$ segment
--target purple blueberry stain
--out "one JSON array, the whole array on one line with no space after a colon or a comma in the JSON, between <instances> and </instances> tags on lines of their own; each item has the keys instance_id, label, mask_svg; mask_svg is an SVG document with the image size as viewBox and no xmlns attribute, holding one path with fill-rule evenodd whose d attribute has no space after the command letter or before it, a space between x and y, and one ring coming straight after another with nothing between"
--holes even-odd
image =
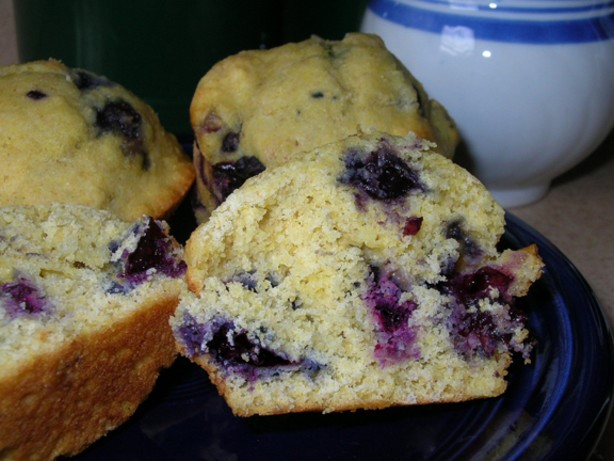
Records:
<instances>
[{"instance_id":1,"label":"purple blueberry stain","mask_svg":"<svg viewBox=\"0 0 614 461\"><path fill-rule=\"evenodd\" d=\"M388 143L382 141L377 149L365 155L356 150L349 150L344 157L345 167L345 173L339 178L342 183L351 185L363 192L372 199L383 201L389 201L402 198L414 191L423 189L419 179L419 175L402 159L398 155Z\"/></svg>"},{"instance_id":2,"label":"purple blueberry stain","mask_svg":"<svg viewBox=\"0 0 614 461\"><path fill-rule=\"evenodd\" d=\"M237 274L230 278L227 283L238 283L242 285L246 289L250 291L256 292L258 283L255 277L255 271L245 271Z\"/></svg>"},{"instance_id":3,"label":"purple blueberry stain","mask_svg":"<svg viewBox=\"0 0 614 461\"><path fill-rule=\"evenodd\" d=\"M24 275L18 273L12 282L7 282L0 285L0 305L4 307L10 318L26 317L37 318L50 313L53 311L53 306L41 288L34 284L34 282Z\"/></svg>"},{"instance_id":4,"label":"purple blueberry stain","mask_svg":"<svg viewBox=\"0 0 614 461\"><path fill-rule=\"evenodd\" d=\"M478 309L471 311L467 310L465 306L459 304L455 304L450 318L453 344L456 350L465 355L477 354L492 358L503 339L500 332L495 328L493 315L488 312L481 311Z\"/></svg>"},{"instance_id":5,"label":"purple blueberry stain","mask_svg":"<svg viewBox=\"0 0 614 461\"><path fill-rule=\"evenodd\" d=\"M141 165L144 170L148 170L152 164L142 138L142 117L131 104L122 99L109 101L101 108L97 108L95 124L101 134L110 133L122 137L122 150L127 157L141 157Z\"/></svg>"},{"instance_id":6,"label":"purple blueberry stain","mask_svg":"<svg viewBox=\"0 0 614 461\"><path fill-rule=\"evenodd\" d=\"M459 244L461 253L470 259L474 259L482 255L482 250L475 240L464 228L461 220L455 220L449 223L448 223L445 229L445 237L449 239L455 239Z\"/></svg>"},{"instance_id":7,"label":"purple blueberry stain","mask_svg":"<svg viewBox=\"0 0 614 461\"><path fill-rule=\"evenodd\" d=\"M374 353L380 364L385 365L409 359L417 359L421 356L416 344L417 333L409 326L409 320L413 312L417 308L417 304L410 300L402 300L404 292L395 281L391 273L372 266L369 281L369 288L363 296L364 301L370 310L375 321L377 341Z\"/></svg>"},{"instance_id":8,"label":"purple blueberry stain","mask_svg":"<svg viewBox=\"0 0 614 461\"><path fill-rule=\"evenodd\" d=\"M284 353L272 350L264 346L258 335L250 333L246 329L238 327L231 321L222 317L215 317L205 323L199 323L191 314L184 314L183 320L180 326L176 331L176 335L184 346L188 356L193 357L206 354L210 355L215 363L227 372L239 374L249 381L274 376L284 372L301 371L312 377L323 367L315 361L307 358L296 361L290 360Z\"/></svg>"},{"instance_id":9,"label":"purple blueberry stain","mask_svg":"<svg viewBox=\"0 0 614 461\"><path fill-rule=\"evenodd\" d=\"M207 343L207 348L213 355L215 360L221 364L230 367L243 366L259 368L283 366L293 364L290 360L278 353L268 349L262 345L257 336L248 335L247 331L237 327L231 322L224 322L213 333L212 337Z\"/></svg>"},{"instance_id":10,"label":"purple blueberry stain","mask_svg":"<svg viewBox=\"0 0 614 461\"><path fill-rule=\"evenodd\" d=\"M488 358L493 356L497 350L502 349L521 354L527 360L532 348L532 344L518 344L513 341L514 332L523 327L526 317L514 307L514 299L509 293L509 289L514 277L500 268L485 266L472 272L459 274L453 277L440 289L445 293L450 294L453 298L451 315L449 321L449 327L455 349L466 356L481 355ZM495 312L482 310L479 302L484 299L500 303L504 308Z\"/></svg>"},{"instance_id":11,"label":"purple blueberry stain","mask_svg":"<svg viewBox=\"0 0 614 461\"><path fill-rule=\"evenodd\" d=\"M309 358L302 360L301 369L309 378L314 379L320 371L326 367L324 365L316 361Z\"/></svg>"},{"instance_id":12,"label":"purple blueberry stain","mask_svg":"<svg viewBox=\"0 0 614 461\"><path fill-rule=\"evenodd\" d=\"M247 179L260 173L265 170L264 166L256 157L250 156L242 157L235 161L219 162L213 166L213 174L214 192L219 201L223 201L235 190L241 186Z\"/></svg>"},{"instance_id":13,"label":"purple blueberry stain","mask_svg":"<svg viewBox=\"0 0 614 461\"><path fill-rule=\"evenodd\" d=\"M521 345L513 340L515 331L524 326L524 315L516 314L514 308L505 314L495 314L477 309L469 309L460 304L454 304L451 316L449 321L453 344L458 352L468 357L479 355L490 358L501 348L510 352L519 354L525 359L529 359L533 346L532 340Z\"/></svg>"},{"instance_id":14,"label":"purple blueberry stain","mask_svg":"<svg viewBox=\"0 0 614 461\"><path fill-rule=\"evenodd\" d=\"M126 240L137 238L136 246L123 248L124 241L111 242L110 249L112 253L122 251L117 259L119 264L118 279L111 287L110 292L122 292L149 279L153 273L158 272L173 278L182 276L186 270L186 265L176 250L175 241L165 233L161 223L148 216L144 221L136 224L130 232Z\"/></svg>"},{"instance_id":15,"label":"purple blueberry stain","mask_svg":"<svg viewBox=\"0 0 614 461\"><path fill-rule=\"evenodd\" d=\"M454 295L459 302L465 305L472 305L478 303L480 299L489 298L493 300L500 300L507 303L513 301L507 292L513 280L512 276L505 273L500 270L493 267L484 266L474 272L466 274L460 274L453 278L450 284Z\"/></svg>"},{"instance_id":16,"label":"purple blueberry stain","mask_svg":"<svg viewBox=\"0 0 614 461\"><path fill-rule=\"evenodd\" d=\"M440 270L442 275L446 277L450 277L454 276L458 263L459 258L458 255L449 255L442 261Z\"/></svg>"},{"instance_id":17,"label":"purple blueberry stain","mask_svg":"<svg viewBox=\"0 0 614 461\"><path fill-rule=\"evenodd\" d=\"M241 271L235 274L228 279L225 283L238 283L248 290L254 292L258 292L259 287L263 285L259 285L258 272L255 270L251 270L249 271ZM273 288L279 285L279 280L275 275L271 274L267 274L264 276L264 280L269 282L271 288Z\"/></svg>"},{"instance_id":18,"label":"purple blueberry stain","mask_svg":"<svg viewBox=\"0 0 614 461\"><path fill-rule=\"evenodd\" d=\"M205 353L206 336L211 336L210 330L211 326L208 327L199 322L191 315L187 313L183 315L183 319L181 323L174 333L177 339L181 341L188 357L196 357Z\"/></svg>"},{"instance_id":19,"label":"purple blueberry stain","mask_svg":"<svg viewBox=\"0 0 614 461\"><path fill-rule=\"evenodd\" d=\"M206 343L212 336L211 331L216 328L214 321L206 325L199 323L191 314L184 314L183 319L179 327L175 332L176 337L181 341L185 349L186 353L189 357L194 357L202 355L206 352Z\"/></svg>"}]
</instances>

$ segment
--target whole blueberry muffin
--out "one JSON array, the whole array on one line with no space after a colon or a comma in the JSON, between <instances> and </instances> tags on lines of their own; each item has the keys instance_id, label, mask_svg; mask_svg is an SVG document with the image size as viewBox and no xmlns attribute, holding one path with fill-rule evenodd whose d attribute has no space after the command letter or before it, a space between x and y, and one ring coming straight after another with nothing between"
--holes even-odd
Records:
<instances>
[{"instance_id":1,"label":"whole blueberry muffin","mask_svg":"<svg viewBox=\"0 0 614 461\"><path fill-rule=\"evenodd\" d=\"M165 217L178 205L190 188L195 176L192 163L174 136L164 130L153 110L136 96L121 86L88 71L68 68L60 62L49 60L2 67L0 73L0 155L2 186L0 190L0 206L44 204L53 202L74 203L110 210L123 219L137 219L145 214L158 218Z\"/></svg>"},{"instance_id":2,"label":"whole blueberry muffin","mask_svg":"<svg viewBox=\"0 0 614 461\"><path fill-rule=\"evenodd\" d=\"M186 246L187 279L190 292L185 293L171 322L180 352L203 367L236 415L271 414L312 410L325 412L437 402L453 402L500 395L506 388L506 371L514 357L530 362L532 343L523 314L514 303L541 274L542 263L535 246L499 252L496 246L504 231L504 213L479 181L445 157L432 154L430 142L411 135L404 137L375 134L352 137L320 148L250 179L213 212L210 218L193 233Z\"/></svg>"},{"instance_id":3,"label":"whole blueberry muffin","mask_svg":"<svg viewBox=\"0 0 614 461\"><path fill-rule=\"evenodd\" d=\"M76 453L129 418L152 389L161 369L171 364L176 356L174 341L168 320L177 305L180 291L185 288L183 250L170 235L166 222L146 217L132 223L121 221L108 211L70 204L0 207L0 415L0 458L10 460L45 460Z\"/></svg>"},{"instance_id":4,"label":"whole blueberry muffin","mask_svg":"<svg viewBox=\"0 0 614 461\"><path fill-rule=\"evenodd\" d=\"M442 106L428 97L420 83L387 49L380 37L352 32L340 41L329 41L314 37L303 42L287 44L273 49L245 51L217 63L199 82L192 100L190 114L195 139L194 160L197 172L198 199L197 216L201 222L206 220L210 212L247 178L259 173L267 167L282 164L302 152L362 132L380 131L402 136L412 131L421 137L435 141L439 152L451 157L458 141L458 135L454 124Z\"/></svg>"}]
</instances>

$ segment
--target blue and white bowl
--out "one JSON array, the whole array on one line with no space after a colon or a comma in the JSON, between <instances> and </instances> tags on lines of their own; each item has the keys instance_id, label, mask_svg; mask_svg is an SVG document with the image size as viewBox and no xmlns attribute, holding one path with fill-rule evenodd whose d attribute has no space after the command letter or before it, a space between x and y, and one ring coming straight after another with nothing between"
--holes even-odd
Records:
<instances>
[{"instance_id":1,"label":"blue and white bowl","mask_svg":"<svg viewBox=\"0 0 614 461\"><path fill-rule=\"evenodd\" d=\"M390 49L424 85L429 94L445 106L457 123L464 143L459 160L481 179L503 206L518 206L537 200L546 193L552 180L584 159L603 141L614 125L614 0L371 0L363 19L362 31L379 34Z\"/></svg>"}]
</instances>

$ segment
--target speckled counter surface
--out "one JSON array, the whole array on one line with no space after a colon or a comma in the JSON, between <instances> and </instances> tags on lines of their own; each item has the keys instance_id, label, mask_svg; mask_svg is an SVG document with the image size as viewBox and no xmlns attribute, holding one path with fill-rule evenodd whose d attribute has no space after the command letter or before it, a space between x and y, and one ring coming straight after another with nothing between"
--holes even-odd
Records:
<instances>
[{"instance_id":1,"label":"speckled counter surface","mask_svg":"<svg viewBox=\"0 0 614 461\"><path fill-rule=\"evenodd\" d=\"M555 180L549 194L538 202L527 206L509 210L547 238L565 254L584 276L593 290L611 324L614 324L614 131L591 156L569 172ZM0 65L10 64L17 61L17 56L13 15L12 0L0 0ZM594 458L596 460L614 461L614 418L611 418Z\"/></svg>"},{"instance_id":2,"label":"speckled counter surface","mask_svg":"<svg viewBox=\"0 0 614 461\"><path fill-rule=\"evenodd\" d=\"M612 325L614 325L614 229L614 131L592 155L573 169L554 181L552 188L546 197L536 203L520 208L513 208L509 210L548 238L568 257L584 276L592 287Z\"/></svg>"}]
</instances>

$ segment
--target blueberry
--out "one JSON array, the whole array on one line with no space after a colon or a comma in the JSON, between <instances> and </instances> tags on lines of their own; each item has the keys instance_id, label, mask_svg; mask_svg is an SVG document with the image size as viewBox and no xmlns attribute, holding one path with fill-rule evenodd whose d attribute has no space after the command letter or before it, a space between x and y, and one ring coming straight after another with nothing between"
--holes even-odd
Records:
<instances>
[{"instance_id":1,"label":"blueberry","mask_svg":"<svg viewBox=\"0 0 614 461\"><path fill-rule=\"evenodd\" d=\"M442 261L441 270L441 274L447 278L455 275L458 263L458 257L453 255L449 255Z\"/></svg>"},{"instance_id":2,"label":"blueberry","mask_svg":"<svg viewBox=\"0 0 614 461\"><path fill-rule=\"evenodd\" d=\"M115 84L106 78L95 74L85 70L77 69L71 73L72 80L75 85L79 90L84 91L91 90L100 87L105 87L114 86Z\"/></svg>"},{"instance_id":3,"label":"blueberry","mask_svg":"<svg viewBox=\"0 0 614 461\"><path fill-rule=\"evenodd\" d=\"M111 133L123 137L122 148L123 152L128 156L141 156L143 169L147 170L150 166L150 160L142 139L142 120L141 116L132 105L122 99L118 99L106 103L101 109L97 109L95 125L99 129L100 133Z\"/></svg>"},{"instance_id":4,"label":"blueberry","mask_svg":"<svg viewBox=\"0 0 614 461\"><path fill-rule=\"evenodd\" d=\"M245 288L253 292L257 292L258 285L258 281L256 275L256 271L242 271L232 276L226 283L233 283L231 282L239 283ZM270 283L271 287L275 287L279 285L279 282L275 276L271 274L266 274L265 280Z\"/></svg>"},{"instance_id":5,"label":"blueberry","mask_svg":"<svg viewBox=\"0 0 614 461\"><path fill-rule=\"evenodd\" d=\"M235 275L228 282L234 282L239 283L245 288L256 293L257 281L254 276L254 270L249 272L242 272Z\"/></svg>"},{"instance_id":6,"label":"blueberry","mask_svg":"<svg viewBox=\"0 0 614 461\"><path fill-rule=\"evenodd\" d=\"M364 158L359 152L352 150L345 155L345 172L339 181L353 186L364 192L373 199L385 201L404 197L413 191L422 189L418 175L404 160L400 158L388 144L382 142L379 147Z\"/></svg>"},{"instance_id":7,"label":"blueberry","mask_svg":"<svg viewBox=\"0 0 614 461\"><path fill-rule=\"evenodd\" d=\"M172 239L164 233L159 223L148 216L145 229L140 238L136 249L128 255L125 265L125 273L128 275L137 275L145 272L152 268L157 270L170 277L178 277L184 273L186 268L185 264L182 260L178 260L171 252L172 248Z\"/></svg>"},{"instance_id":8,"label":"blueberry","mask_svg":"<svg viewBox=\"0 0 614 461\"><path fill-rule=\"evenodd\" d=\"M221 151L225 153L229 153L237 151L239 145L240 137L240 133L232 132L228 132L225 136L222 141Z\"/></svg>"},{"instance_id":9,"label":"blueberry","mask_svg":"<svg viewBox=\"0 0 614 461\"><path fill-rule=\"evenodd\" d=\"M304 359L302 367L305 372L310 378L314 378L324 367L325 366L313 360L309 359Z\"/></svg>"},{"instance_id":10,"label":"blueberry","mask_svg":"<svg viewBox=\"0 0 614 461\"><path fill-rule=\"evenodd\" d=\"M390 275L376 268L372 268L372 280L369 290L365 296L366 303L372 309L381 329L389 332L400 329L405 327L410 316L417 306L413 301L400 301L403 291L392 278Z\"/></svg>"},{"instance_id":11,"label":"blueberry","mask_svg":"<svg viewBox=\"0 0 614 461\"><path fill-rule=\"evenodd\" d=\"M420 231L423 220L423 218L421 217L412 216L407 218L404 225L403 231L403 235L407 236L411 236L415 235Z\"/></svg>"},{"instance_id":12,"label":"blueberry","mask_svg":"<svg viewBox=\"0 0 614 461\"><path fill-rule=\"evenodd\" d=\"M260 173L265 170L264 166L256 157L250 156L242 157L236 161L220 162L213 166L213 175L215 191L220 201L224 201L233 191L241 186L247 179Z\"/></svg>"},{"instance_id":13,"label":"blueberry","mask_svg":"<svg viewBox=\"0 0 614 461\"><path fill-rule=\"evenodd\" d=\"M106 293L114 295L125 295L129 293L132 287L132 286L121 283L115 280L111 280L105 289Z\"/></svg>"},{"instance_id":14,"label":"blueberry","mask_svg":"<svg viewBox=\"0 0 614 461\"><path fill-rule=\"evenodd\" d=\"M253 367L269 367L289 365L291 361L272 351L262 346L257 338L250 338L245 330L236 328L232 323L228 322L223 324L214 332L212 337L207 343L207 348L213 355L216 361L227 366L247 365Z\"/></svg>"},{"instance_id":15,"label":"blueberry","mask_svg":"<svg viewBox=\"0 0 614 461\"><path fill-rule=\"evenodd\" d=\"M43 314L50 313L53 309L52 305L41 290L33 282L23 275L18 275L13 282L8 282L0 285L0 305L3 305L11 318L26 316L33 317L37 317Z\"/></svg>"},{"instance_id":16,"label":"blueberry","mask_svg":"<svg viewBox=\"0 0 614 461\"><path fill-rule=\"evenodd\" d=\"M312 379L323 369L323 365L309 358L293 361L287 358L284 354L272 350L262 345L261 340L255 335L249 334L247 330L238 327L230 320L220 317L215 317L206 323L199 323L191 314L185 314L180 327L175 333L183 344L188 356L192 357L208 353L216 363L228 372L236 373L251 381L256 379L276 376L284 372L301 371Z\"/></svg>"},{"instance_id":17,"label":"blueberry","mask_svg":"<svg viewBox=\"0 0 614 461\"><path fill-rule=\"evenodd\" d=\"M512 281L512 277L492 267L485 266L472 273L459 275L452 279L451 285L453 293L460 302L466 305L476 304L480 299L491 297L492 290L496 289L498 294L496 299L501 299L507 302L511 301L508 291Z\"/></svg>"},{"instance_id":18,"label":"blueberry","mask_svg":"<svg viewBox=\"0 0 614 461\"><path fill-rule=\"evenodd\" d=\"M128 139L138 139L141 135L141 117L134 107L124 100L120 100L108 101L101 110L97 110L96 117L96 126L104 132L110 132L115 134L119 134Z\"/></svg>"},{"instance_id":19,"label":"blueberry","mask_svg":"<svg viewBox=\"0 0 614 461\"><path fill-rule=\"evenodd\" d=\"M452 313L450 317L450 329L455 348L460 352L467 355L478 354L491 357L500 346L527 356L531 348L530 344L523 345L513 344L511 340L515 329L523 326L526 317L514 308L513 303L514 299L508 292L513 277L496 268L486 266L470 273L457 275L451 279L443 290L454 297ZM506 313L494 314L489 311L484 311L479 308L480 299L489 299L493 301L507 303Z\"/></svg>"},{"instance_id":20,"label":"blueberry","mask_svg":"<svg viewBox=\"0 0 614 461\"><path fill-rule=\"evenodd\" d=\"M31 90L25 95L28 97L33 100L40 100L45 98L49 95L39 90Z\"/></svg>"},{"instance_id":21,"label":"blueberry","mask_svg":"<svg viewBox=\"0 0 614 461\"><path fill-rule=\"evenodd\" d=\"M210 335L209 328L203 324L198 323L194 317L189 314L185 314L181 324L176 334L184 346L189 357L201 355L204 351L203 349L208 335Z\"/></svg>"},{"instance_id":22,"label":"blueberry","mask_svg":"<svg viewBox=\"0 0 614 461\"><path fill-rule=\"evenodd\" d=\"M419 352L415 344L416 338L416 333L408 324L411 315L417 307L416 303L408 300L402 301L402 296L404 292L393 279L391 274L373 267L371 272L369 288L363 296L364 301L370 309L376 324L377 342L375 349L375 355L383 365L407 359L419 357Z\"/></svg>"},{"instance_id":23,"label":"blueberry","mask_svg":"<svg viewBox=\"0 0 614 461\"><path fill-rule=\"evenodd\" d=\"M118 277L132 284L137 284L147 280L152 269L170 277L178 277L185 273L186 265L173 251L173 239L165 234L160 224L149 216L145 222L135 226L132 232L138 236L138 242L134 251L121 255L121 266ZM110 249L121 247L117 242L111 242Z\"/></svg>"},{"instance_id":24,"label":"blueberry","mask_svg":"<svg viewBox=\"0 0 614 461\"><path fill-rule=\"evenodd\" d=\"M450 319L451 321L452 339L455 349L461 353L467 355L478 354L487 357L492 357L501 343L502 345L502 338L501 333L496 328L493 317L489 312L478 311L468 311L458 304Z\"/></svg>"}]
</instances>

